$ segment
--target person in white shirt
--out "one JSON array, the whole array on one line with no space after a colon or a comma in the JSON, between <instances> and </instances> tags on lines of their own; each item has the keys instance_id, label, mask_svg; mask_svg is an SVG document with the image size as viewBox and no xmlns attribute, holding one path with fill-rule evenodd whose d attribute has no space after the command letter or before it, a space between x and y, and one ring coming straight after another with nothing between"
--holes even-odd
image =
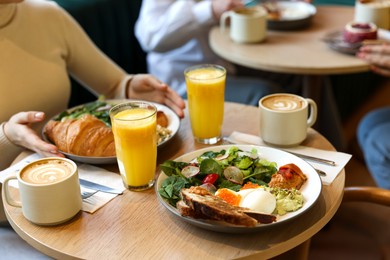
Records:
<instances>
[{"instance_id":1,"label":"person in white shirt","mask_svg":"<svg viewBox=\"0 0 390 260\"><path fill-rule=\"evenodd\" d=\"M143 0L140 13L135 26L135 34L141 46L147 55L148 72L156 76L169 85L182 96L186 98L186 89L184 75L184 70L192 65L203 64L218 64L223 66L227 69L226 100L256 105L260 97L266 94L283 91L274 83L255 77L236 77L236 66L218 57L211 49L208 42L208 33L211 27L218 24L222 13L235 8L243 7L241 0L206 0L202 1L194 0Z\"/></svg>"}]
</instances>

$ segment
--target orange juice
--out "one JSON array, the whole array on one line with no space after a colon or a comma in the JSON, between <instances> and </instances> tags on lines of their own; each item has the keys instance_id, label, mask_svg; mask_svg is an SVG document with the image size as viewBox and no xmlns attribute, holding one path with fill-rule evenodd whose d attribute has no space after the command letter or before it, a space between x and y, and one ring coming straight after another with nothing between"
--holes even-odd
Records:
<instances>
[{"instance_id":1,"label":"orange juice","mask_svg":"<svg viewBox=\"0 0 390 260\"><path fill-rule=\"evenodd\" d=\"M155 172L156 168L157 150L156 119L156 110L152 110L147 108L136 108L132 107L115 113L111 116L113 133L114 133L116 152L119 169L124 183L127 188L135 190L140 190L151 187L154 182Z\"/></svg>"},{"instance_id":2,"label":"orange juice","mask_svg":"<svg viewBox=\"0 0 390 260\"><path fill-rule=\"evenodd\" d=\"M224 108L224 95L226 75L226 71L223 67L211 65L207 65L203 66L196 66L185 71L187 90L190 118L192 130L196 140L202 143L206 143L210 144L218 142L220 138L223 120Z\"/></svg>"}]
</instances>

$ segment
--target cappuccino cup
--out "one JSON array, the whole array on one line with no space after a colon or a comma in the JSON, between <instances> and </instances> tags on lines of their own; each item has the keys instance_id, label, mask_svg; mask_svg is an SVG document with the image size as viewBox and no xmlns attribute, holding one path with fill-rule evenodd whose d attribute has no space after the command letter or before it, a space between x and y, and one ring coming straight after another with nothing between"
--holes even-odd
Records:
<instances>
[{"instance_id":1,"label":"cappuccino cup","mask_svg":"<svg viewBox=\"0 0 390 260\"><path fill-rule=\"evenodd\" d=\"M312 126L316 122L317 116L317 104L311 99L301 97L297 95L284 93L279 93L266 96L259 100L260 120L260 135L265 143L277 146L285 147L289 147L298 145L306 139L308 128Z\"/></svg>"},{"instance_id":2,"label":"cappuccino cup","mask_svg":"<svg viewBox=\"0 0 390 260\"><path fill-rule=\"evenodd\" d=\"M4 184L4 192L6 204L16 207L21 207L24 217L34 224L41 225L56 225L67 221L74 217L81 209L82 203L77 165L69 159L57 157L50 157L37 160L30 163L23 167L15 176L11 176L5 179ZM11 180L17 180L19 188L20 201L14 198L11 193L9 188Z\"/></svg>"},{"instance_id":3,"label":"cappuccino cup","mask_svg":"<svg viewBox=\"0 0 390 260\"><path fill-rule=\"evenodd\" d=\"M221 30L223 33L226 29L227 19L230 18L230 36L233 41L240 43L254 43L263 41L266 37L267 11L262 7L259 6L257 7L236 9L223 13L220 20Z\"/></svg>"},{"instance_id":4,"label":"cappuccino cup","mask_svg":"<svg viewBox=\"0 0 390 260\"><path fill-rule=\"evenodd\" d=\"M390 29L390 0L366 0L362 1L357 1L355 5L355 14L354 21L364 23L373 23L379 28L386 29L386 30Z\"/></svg>"}]
</instances>

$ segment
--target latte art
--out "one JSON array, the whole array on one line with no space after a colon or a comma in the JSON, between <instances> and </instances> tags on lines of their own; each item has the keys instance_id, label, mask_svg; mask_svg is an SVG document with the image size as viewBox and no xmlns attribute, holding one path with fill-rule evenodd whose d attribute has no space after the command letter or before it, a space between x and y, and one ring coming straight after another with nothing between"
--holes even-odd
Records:
<instances>
[{"instance_id":1,"label":"latte art","mask_svg":"<svg viewBox=\"0 0 390 260\"><path fill-rule=\"evenodd\" d=\"M292 111L300 109L304 106L304 101L293 96L281 95L279 96L273 96L263 100L263 106L269 109L279 111Z\"/></svg>"},{"instance_id":2,"label":"latte art","mask_svg":"<svg viewBox=\"0 0 390 260\"><path fill-rule=\"evenodd\" d=\"M73 165L63 160L52 159L50 160L45 160L34 163L25 168L21 174L21 179L27 182L35 184L48 184L58 182L65 179L73 173L74 169Z\"/></svg>"}]
</instances>

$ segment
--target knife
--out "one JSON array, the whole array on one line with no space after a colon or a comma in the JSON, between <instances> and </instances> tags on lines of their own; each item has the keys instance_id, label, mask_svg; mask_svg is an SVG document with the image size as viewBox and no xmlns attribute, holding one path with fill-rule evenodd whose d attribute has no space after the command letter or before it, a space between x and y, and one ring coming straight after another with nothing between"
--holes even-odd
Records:
<instances>
[{"instance_id":1,"label":"knife","mask_svg":"<svg viewBox=\"0 0 390 260\"><path fill-rule=\"evenodd\" d=\"M80 184L80 185L85 187L88 188L95 190L101 191L106 193L121 194L124 192L121 190L116 189L106 186L83 179L79 178Z\"/></svg>"}]
</instances>

